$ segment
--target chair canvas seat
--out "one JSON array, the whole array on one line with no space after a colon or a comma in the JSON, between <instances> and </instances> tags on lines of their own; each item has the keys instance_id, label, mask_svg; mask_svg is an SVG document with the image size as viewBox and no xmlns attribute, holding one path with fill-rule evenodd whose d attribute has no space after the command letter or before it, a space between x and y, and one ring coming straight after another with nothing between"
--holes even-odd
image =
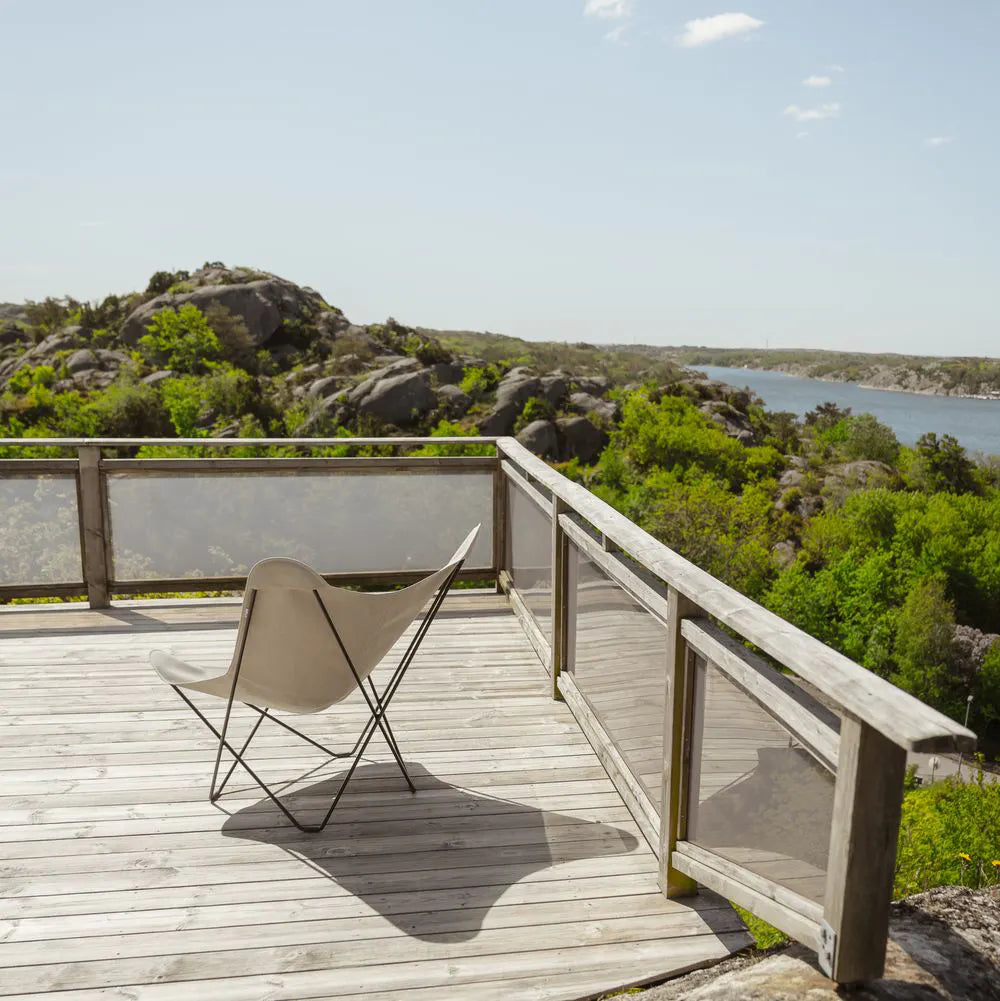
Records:
<instances>
[{"instance_id":1,"label":"chair canvas seat","mask_svg":"<svg viewBox=\"0 0 1000 1001\"><path fill-rule=\"evenodd\" d=\"M403 589L381 593L355 592L327 584L319 574L299 561L281 557L262 560L251 569L247 582L233 658L225 671L192 665L164 651L151 652L150 662L161 679L171 685L220 740L209 799L217 799L237 764L241 764L289 818L304 831L315 827L300 824L242 758L261 722L268 718L319 747L323 747L271 714L272 709L304 715L320 712L360 690L373 713L350 755L355 759L321 827L325 825L375 729L381 730L408 783L409 778L384 711L479 532L477 524L442 569ZM380 694L370 676L430 600L430 607L394 674ZM242 702L261 714L240 752L225 739L233 702ZM222 731L216 729L185 694L184 690L228 700ZM217 790L216 783L223 748L234 756L233 765ZM322 748L333 757L344 756Z\"/></svg>"}]
</instances>

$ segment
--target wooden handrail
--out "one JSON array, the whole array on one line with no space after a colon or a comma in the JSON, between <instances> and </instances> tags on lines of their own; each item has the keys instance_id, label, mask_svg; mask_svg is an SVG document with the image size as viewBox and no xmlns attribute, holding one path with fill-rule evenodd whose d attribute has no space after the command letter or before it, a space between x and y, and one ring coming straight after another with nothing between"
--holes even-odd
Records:
<instances>
[{"instance_id":1,"label":"wooden handrail","mask_svg":"<svg viewBox=\"0 0 1000 1001\"><path fill-rule=\"evenodd\" d=\"M0 438L0 447L56 447L75 448L91 446L105 448L153 446L198 447L214 447L229 448L249 446L306 446L311 447L388 445L402 447L409 447L433 444L485 444L496 445L497 437L479 436L462 437L456 436L426 437L297 438L41 438Z\"/></svg>"},{"instance_id":2,"label":"wooden handrail","mask_svg":"<svg viewBox=\"0 0 1000 1001\"><path fill-rule=\"evenodd\" d=\"M976 734L847 658L684 559L585 488L564 477L513 439L504 437L498 441L498 451L567 504L622 550L705 613L733 630L832 699L844 714L874 728L899 746L912 751L970 751L976 747Z\"/></svg>"}]
</instances>

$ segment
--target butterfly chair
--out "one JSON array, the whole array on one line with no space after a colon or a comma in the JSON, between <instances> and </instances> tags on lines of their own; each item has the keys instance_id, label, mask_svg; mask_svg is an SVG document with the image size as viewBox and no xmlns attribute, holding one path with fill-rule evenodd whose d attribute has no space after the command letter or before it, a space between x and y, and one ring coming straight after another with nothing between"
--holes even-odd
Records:
<instances>
[{"instance_id":1,"label":"butterfly chair","mask_svg":"<svg viewBox=\"0 0 1000 1001\"><path fill-rule=\"evenodd\" d=\"M415 792L385 712L478 534L479 525L466 538L445 566L405 589L382 593L358 592L332 586L305 564L286 558L269 558L256 563L248 576L233 659L226 671L194 666L161 651L152 652L149 660L162 680L169 684L219 740L209 799L215 803L239 763L297 829L313 834L325 829L372 736L380 730L411 791ZM353 758L323 820L318 824L302 824L245 760L247 748L266 718L334 757ZM273 710L302 714L317 713L360 690L371 713L351 751L335 753L272 714ZM381 693L369 676L430 600L431 604ZM260 714L239 751L227 739L233 702L241 702ZM227 700L220 732L194 704L185 691L203 693ZM221 784L217 783L224 748L235 758Z\"/></svg>"}]
</instances>

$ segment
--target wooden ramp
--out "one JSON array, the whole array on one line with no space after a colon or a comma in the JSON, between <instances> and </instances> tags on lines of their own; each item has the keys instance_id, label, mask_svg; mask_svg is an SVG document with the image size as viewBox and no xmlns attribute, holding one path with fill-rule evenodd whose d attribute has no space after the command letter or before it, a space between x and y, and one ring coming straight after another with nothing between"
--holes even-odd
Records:
<instances>
[{"instance_id":1,"label":"wooden ramp","mask_svg":"<svg viewBox=\"0 0 1000 1001\"><path fill-rule=\"evenodd\" d=\"M296 832L239 772L216 807L205 800L214 754L214 740L145 663L149 649L168 648L187 659L224 665L232 651L239 605L229 601L134 603L104 613L69 607L0 610L0 995L68 1001L111 998L138 1001L340 998L391 999L577 999L709 964L751 943L729 904L707 893L685 901L666 901L657 890L656 861L567 708L546 696L547 679L505 600L487 594L449 597L389 714L418 791L411 795L377 737L325 833L309 836ZM287 791L297 808L319 808L341 769L276 727L259 734L250 757L267 781L298 779ZM353 701L301 723L319 740L350 744L364 720L365 705Z\"/></svg>"}]
</instances>

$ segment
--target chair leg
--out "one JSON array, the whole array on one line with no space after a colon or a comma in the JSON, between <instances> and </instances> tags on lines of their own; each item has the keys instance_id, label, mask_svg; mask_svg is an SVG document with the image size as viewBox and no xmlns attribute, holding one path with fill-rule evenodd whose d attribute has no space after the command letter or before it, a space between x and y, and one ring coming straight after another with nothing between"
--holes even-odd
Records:
<instances>
[{"instance_id":1,"label":"chair leg","mask_svg":"<svg viewBox=\"0 0 1000 1001\"><path fill-rule=\"evenodd\" d=\"M379 715L374 714L370 717L356 743L351 765L342 780L326 814L319 824L304 824L289 810L278 796L249 765L244 756L251 741L265 718L281 723L271 713L251 705L260 714L250 733L239 750L226 739L231 706L228 707L222 731L218 730L178 686L171 686L208 729L219 741L216 768L210 788L209 800L213 803L217 801L237 765L241 766L294 826L304 833L320 833L326 828L356 769L364 752L377 729L385 722L381 717L384 710L380 708ZM217 787L218 764L223 750L227 751L234 760L221 784ZM333 752L300 733L291 726L286 727L332 756L341 757L346 756ZM395 757L411 791L415 793L415 788L400 757Z\"/></svg>"},{"instance_id":2,"label":"chair leg","mask_svg":"<svg viewBox=\"0 0 1000 1001\"><path fill-rule=\"evenodd\" d=\"M228 781L239 763L239 758L234 758L233 762L218 788L214 787L214 782L210 789L209 800L214 803L221 795ZM264 719L264 714L261 713L250 732L243 745L240 752L241 756L245 754L252 740Z\"/></svg>"}]
</instances>

